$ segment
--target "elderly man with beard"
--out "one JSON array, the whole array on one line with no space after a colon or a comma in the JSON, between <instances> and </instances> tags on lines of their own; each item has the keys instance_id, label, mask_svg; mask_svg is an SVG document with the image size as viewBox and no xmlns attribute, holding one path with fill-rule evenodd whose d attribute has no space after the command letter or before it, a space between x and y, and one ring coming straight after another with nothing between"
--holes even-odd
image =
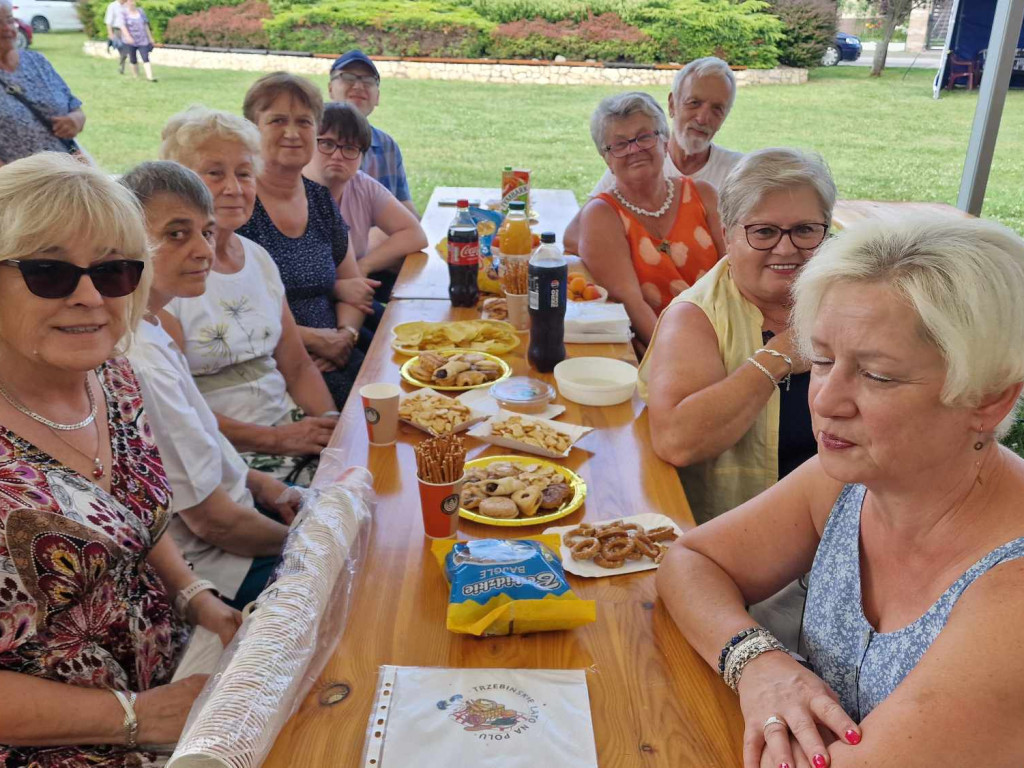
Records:
<instances>
[{"instance_id":1,"label":"elderly man with beard","mask_svg":"<svg viewBox=\"0 0 1024 768\"><path fill-rule=\"evenodd\" d=\"M704 57L690 62L677 73L668 99L669 115L674 126L665 153L663 172L667 179L689 176L696 181L706 181L717 189L734 166L743 157L742 153L723 148L711 142L732 109L736 91L736 80L727 63L716 57ZM564 247L568 252L579 252L579 214L569 224L563 236ZM609 168L590 194L591 198L610 191L615 185L615 180Z\"/></svg>"}]
</instances>

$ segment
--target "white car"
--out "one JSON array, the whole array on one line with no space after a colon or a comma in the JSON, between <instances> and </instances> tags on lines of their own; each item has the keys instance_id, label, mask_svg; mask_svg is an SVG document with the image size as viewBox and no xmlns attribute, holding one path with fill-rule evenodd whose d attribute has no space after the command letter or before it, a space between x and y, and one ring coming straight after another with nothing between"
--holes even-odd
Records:
<instances>
[{"instance_id":1,"label":"white car","mask_svg":"<svg viewBox=\"0 0 1024 768\"><path fill-rule=\"evenodd\" d=\"M62 31L66 30L81 31L83 26L78 14L78 4L73 0L12 0L13 15L31 26L34 32Z\"/></svg>"}]
</instances>

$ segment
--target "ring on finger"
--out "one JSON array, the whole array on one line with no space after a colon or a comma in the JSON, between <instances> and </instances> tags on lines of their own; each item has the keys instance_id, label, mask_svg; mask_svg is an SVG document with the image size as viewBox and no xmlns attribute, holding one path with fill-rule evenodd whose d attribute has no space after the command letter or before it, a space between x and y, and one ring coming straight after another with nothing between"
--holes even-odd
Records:
<instances>
[{"instance_id":1,"label":"ring on finger","mask_svg":"<svg viewBox=\"0 0 1024 768\"><path fill-rule=\"evenodd\" d=\"M773 725L780 725L784 729L788 729L786 722L776 715L772 715L763 723L762 729L766 737L768 734L767 729Z\"/></svg>"}]
</instances>

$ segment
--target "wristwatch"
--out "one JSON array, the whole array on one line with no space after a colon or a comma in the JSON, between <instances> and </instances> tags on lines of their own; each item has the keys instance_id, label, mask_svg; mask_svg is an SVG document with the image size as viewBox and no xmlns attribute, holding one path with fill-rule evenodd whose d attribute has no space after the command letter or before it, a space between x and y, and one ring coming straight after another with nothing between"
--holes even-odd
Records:
<instances>
[{"instance_id":1,"label":"wristwatch","mask_svg":"<svg viewBox=\"0 0 1024 768\"><path fill-rule=\"evenodd\" d=\"M341 331L345 331L351 334L353 338L353 342L356 343L359 341L360 334L358 330L351 326L340 326L337 330Z\"/></svg>"}]
</instances>

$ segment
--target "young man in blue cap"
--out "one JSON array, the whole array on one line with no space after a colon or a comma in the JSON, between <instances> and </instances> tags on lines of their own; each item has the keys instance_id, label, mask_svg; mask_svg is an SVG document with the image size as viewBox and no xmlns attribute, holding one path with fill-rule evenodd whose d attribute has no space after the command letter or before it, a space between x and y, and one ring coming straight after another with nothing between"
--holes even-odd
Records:
<instances>
[{"instance_id":1,"label":"young man in blue cap","mask_svg":"<svg viewBox=\"0 0 1024 768\"><path fill-rule=\"evenodd\" d=\"M330 74L329 93L332 100L349 102L368 118L379 102L380 92L380 74L370 58L358 49L346 52L333 63ZM419 214L412 202L402 156L399 146L390 135L376 127L372 126L372 139L370 149L365 155L360 169L374 178L391 191L394 196L418 218Z\"/></svg>"}]
</instances>

